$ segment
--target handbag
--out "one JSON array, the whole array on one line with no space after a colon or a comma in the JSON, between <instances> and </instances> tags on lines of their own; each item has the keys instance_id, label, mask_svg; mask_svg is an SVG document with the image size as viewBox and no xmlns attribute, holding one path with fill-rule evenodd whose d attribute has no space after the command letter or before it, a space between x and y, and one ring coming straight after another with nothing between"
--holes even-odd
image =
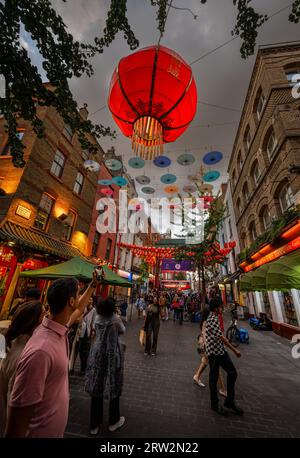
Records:
<instances>
[{"instance_id":1,"label":"handbag","mask_svg":"<svg viewBox=\"0 0 300 458\"><path fill-rule=\"evenodd\" d=\"M139 341L142 346L145 346L146 342L146 333L144 329L143 328L140 330L139 337Z\"/></svg>"}]
</instances>

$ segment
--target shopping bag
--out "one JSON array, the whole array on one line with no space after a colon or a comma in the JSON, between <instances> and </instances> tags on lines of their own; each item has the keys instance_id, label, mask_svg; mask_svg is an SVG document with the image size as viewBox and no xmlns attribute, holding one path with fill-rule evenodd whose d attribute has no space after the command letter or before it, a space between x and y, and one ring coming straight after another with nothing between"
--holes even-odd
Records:
<instances>
[{"instance_id":1,"label":"shopping bag","mask_svg":"<svg viewBox=\"0 0 300 458\"><path fill-rule=\"evenodd\" d=\"M142 346L145 346L146 342L146 333L144 329L143 328L140 330L139 337L139 341Z\"/></svg>"}]
</instances>

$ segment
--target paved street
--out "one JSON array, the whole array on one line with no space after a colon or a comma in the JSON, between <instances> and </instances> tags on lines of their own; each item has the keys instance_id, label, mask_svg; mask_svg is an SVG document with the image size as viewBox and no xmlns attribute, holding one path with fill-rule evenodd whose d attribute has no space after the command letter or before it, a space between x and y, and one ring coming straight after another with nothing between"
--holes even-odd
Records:
<instances>
[{"instance_id":1,"label":"paved street","mask_svg":"<svg viewBox=\"0 0 300 458\"><path fill-rule=\"evenodd\" d=\"M300 399L300 359L294 360L291 355L291 346L289 342L271 333L266 333L250 330L250 344L239 346L243 357L238 360L233 356L239 374L236 391L237 402L245 409L244 418L236 417L233 413L227 418L220 417L210 410L208 386L204 389L193 384L192 377L199 362L199 357L196 351L196 337L198 333L198 324L186 323L180 326L172 321L161 323L157 357L145 357L138 341L138 336L142 323L134 315L127 327L127 343L124 390L121 400L121 414L126 417L126 425L116 433L109 433L105 423L101 433L103 437L127 438L142 437L146 438L165 437L173 438L204 437L300 437L300 419L299 415ZM69 421L65 437L87 437L89 433L89 396L83 392L83 378L75 375L71 380L71 396ZM208 369L203 377L203 382L208 383ZM240 326L247 326L246 322L240 322Z\"/></svg>"}]
</instances>

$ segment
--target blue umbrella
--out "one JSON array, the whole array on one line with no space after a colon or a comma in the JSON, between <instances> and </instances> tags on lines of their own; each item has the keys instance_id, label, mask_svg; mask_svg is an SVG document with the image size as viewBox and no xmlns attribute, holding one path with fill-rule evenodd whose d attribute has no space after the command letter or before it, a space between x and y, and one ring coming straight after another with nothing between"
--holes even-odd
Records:
<instances>
[{"instance_id":1,"label":"blue umbrella","mask_svg":"<svg viewBox=\"0 0 300 458\"><path fill-rule=\"evenodd\" d=\"M120 176L115 176L117 177L113 177L112 180L113 183L120 187L123 186L124 186L128 183L126 179L124 177Z\"/></svg>"},{"instance_id":2,"label":"blue umbrella","mask_svg":"<svg viewBox=\"0 0 300 458\"><path fill-rule=\"evenodd\" d=\"M151 187L144 187L140 190L144 193L147 194L151 194L155 193L155 189Z\"/></svg>"},{"instance_id":3,"label":"blue umbrella","mask_svg":"<svg viewBox=\"0 0 300 458\"><path fill-rule=\"evenodd\" d=\"M112 182L112 180L104 179L100 179L102 180L98 180L98 184L106 186L110 185Z\"/></svg>"},{"instance_id":4,"label":"blue umbrella","mask_svg":"<svg viewBox=\"0 0 300 458\"><path fill-rule=\"evenodd\" d=\"M161 177L160 179L162 183L167 184L171 184L175 182L176 182L177 178L175 175L171 174L166 174L162 176Z\"/></svg>"},{"instance_id":5,"label":"blue umbrella","mask_svg":"<svg viewBox=\"0 0 300 458\"><path fill-rule=\"evenodd\" d=\"M155 158L153 162L158 167L164 168L169 166L171 164L171 160L166 156L159 156Z\"/></svg>"},{"instance_id":6,"label":"blue umbrella","mask_svg":"<svg viewBox=\"0 0 300 458\"><path fill-rule=\"evenodd\" d=\"M203 180L206 182L212 182L217 180L220 176L220 172L216 171L209 171L203 176Z\"/></svg>"},{"instance_id":7,"label":"blue umbrella","mask_svg":"<svg viewBox=\"0 0 300 458\"><path fill-rule=\"evenodd\" d=\"M203 157L203 162L208 165L213 165L221 161L223 157L223 155L221 152L217 151L212 151L208 153Z\"/></svg>"},{"instance_id":8,"label":"blue umbrella","mask_svg":"<svg viewBox=\"0 0 300 458\"><path fill-rule=\"evenodd\" d=\"M119 160L113 159L109 159L105 161L105 164L108 169L113 171L117 171L121 169L122 168L122 164Z\"/></svg>"},{"instance_id":9,"label":"blue umbrella","mask_svg":"<svg viewBox=\"0 0 300 458\"><path fill-rule=\"evenodd\" d=\"M149 177L145 176L140 176L136 177L137 184L138 183L142 185L146 185L150 183L151 181Z\"/></svg>"},{"instance_id":10,"label":"blue umbrella","mask_svg":"<svg viewBox=\"0 0 300 458\"><path fill-rule=\"evenodd\" d=\"M143 168L145 166L145 162L142 158L136 157L132 157L134 158L129 159L128 163L130 167L137 169Z\"/></svg>"}]
</instances>

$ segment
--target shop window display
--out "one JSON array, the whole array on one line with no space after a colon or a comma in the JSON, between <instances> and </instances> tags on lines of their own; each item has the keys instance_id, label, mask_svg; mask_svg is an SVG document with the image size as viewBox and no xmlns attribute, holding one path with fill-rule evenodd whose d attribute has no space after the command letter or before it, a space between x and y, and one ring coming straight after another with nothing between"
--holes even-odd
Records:
<instances>
[{"instance_id":1,"label":"shop window display","mask_svg":"<svg viewBox=\"0 0 300 458\"><path fill-rule=\"evenodd\" d=\"M286 320L285 318L286 323L294 326L298 327L299 325L295 308L293 300L293 298L290 291L286 292L281 292L279 293L281 302L284 308L285 314Z\"/></svg>"}]
</instances>

